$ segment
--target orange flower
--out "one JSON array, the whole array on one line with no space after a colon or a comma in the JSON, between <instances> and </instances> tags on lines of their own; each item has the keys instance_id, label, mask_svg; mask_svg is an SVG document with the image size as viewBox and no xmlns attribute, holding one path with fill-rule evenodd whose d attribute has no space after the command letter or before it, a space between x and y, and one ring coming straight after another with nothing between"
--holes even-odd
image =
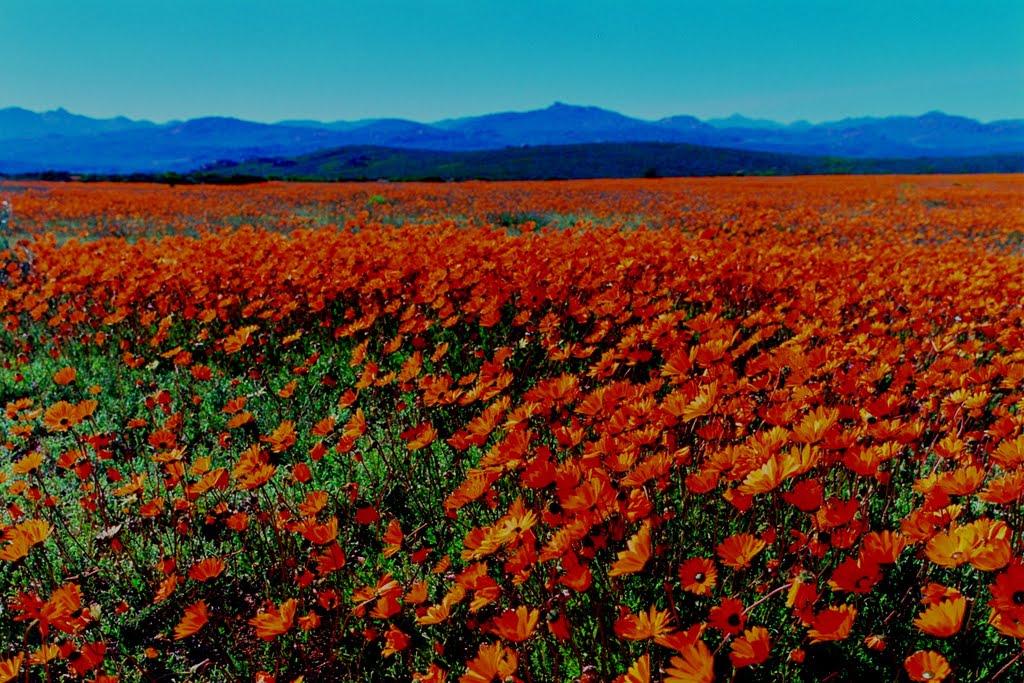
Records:
<instances>
[{"instance_id":1,"label":"orange flower","mask_svg":"<svg viewBox=\"0 0 1024 683\"><path fill-rule=\"evenodd\" d=\"M196 633L208 622L209 616L205 602L201 600L186 608L185 612L183 617L174 630L174 638L177 640L183 639Z\"/></svg>"},{"instance_id":2,"label":"orange flower","mask_svg":"<svg viewBox=\"0 0 1024 683\"><path fill-rule=\"evenodd\" d=\"M896 563L901 553L907 545L907 540L898 532L884 531L882 532L872 532L865 535L863 542L863 550L865 557L875 564L891 564Z\"/></svg>"},{"instance_id":3,"label":"orange flower","mask_svg":"<svg viewBox=\"0 0 1024 683\"><path fill-rule=\"evenodd\" d=\"M737 668L759 664L765 661L770 653L770 638L767 629L762 627L755 627L744 632L742 637L735 639L732 643L730 658L733 664Z\"/></svg>"},{"instance_id":4,"label":"orange flower","mask_svg":"<svg viewBox=\"0 0 1024 683\"><path fill-rule=\"evenodd\" d=\"M660 637L671 633L674 629L671 625L671 616L667 610L659 610L652 604L647 613L642 611L636 615L628 613L620 617L614 625L614 630L620 637L630 640L643 640Z\"/></svg>"},{"instance_id":5,"label":"orange flower","mask_svg":"<svg viewBox=\"0 0 1024 683\"><path fill-rule=\"evenodd\" d=\"M233 354L238 352L251 340L251 335L259 329L258 326L246 326L237 330L225 339L223 346L225 352L229 354Z\"/></svg>"},{"instance_id":6,"label":"orange flower","mask_svg":"<svg viewBox=\"0 0 1024 683\"><path fill-rule=\"evenodd\" d=\"M415 451L423 449L435 440L437 432L428 421L419 426L402 432L399 437L408 440L407 447L409 451Z\"/></svg>"},{"instance_id":7,"label":"orange flower","mask_svg":"<svg viewBox=\"0 0 1024 683\"><path fill-rule=\"evenodd\" d=\"M315 612L309 612L308 614L299 617L297 621L301 630L306 631L314 630L314 629L319 628L322 622L321 617Z\"/></svg>"},{"instance_id":8,"label":"orange flower","mask_svg":"<svg viewBox=\"0 0 1024 683\"><path fill-rule=\"evenodd\" d=\"M344 567L346 563L346 556L336 541L328 546L324 553L317 557L317 571L323 576L338 570Z\"/></svg>"},{"instance_id":9,"label":"orange flower","mask_svg":"<svg viewBox=\"0 0 1024 683\"><path fill-rule=\"evenodd\" d=\"M370 613L371 618L382 620L387 620L401 611L401 606L396 597L385 595L378 599Z\"/></svg>"},{"instance_id":10,"label":"orange flower","mask_svg":"<svg viewBox=\"0 0 1024 683\"><path fill-rule=\"evenodd\" d=\"M7 683L17 678L20 672L25 656L25 652L20 652L15 657L8 659L0 660L0 683Z\"/></svg>"},{"instance_id":11,"label":"orange flower","mask_svg":"<svg viewBox=\"0 0 1024 683\"><path fill-rule=\"evenodd\" d=\"M355 519L356 522L361 525L368 525L373 523L380 518L380 514L374 506L367 504L359 507L356 512Z\"/></svg>"},{"instance_id":12,"label":"orange flower","mask_svg":"<svg viewBox=\"0 0 1024 683\"><path fill-rule=\"evenodd\" d=\"M974 521L971 525L977 537L978 541L971 554L970 562L972 566L983 571L995 571L1006 567L1014 556L1010 541L1013 532L1005 521L983 517Z\"/></svg>"},{"instance_id":13,"label":"orange flower","mask_svg":"<svg viewBox=\"0 0 1024 683\"><path fill-rule=\"evenodd\" d=\"M407 604L422 604L427 600L428 592L428 585L426 581L418 581L411 586L403 598L403 602Z\"/></svg>"},{"instance_id":14,"label":"orange flower","mask_svg":"<svg viewBox=\"0 0 1024 683\"><path fill-rule=\"evenodd\" d=\"M400 651L404 650L410 645L410 637L393 625L391 625L385 635L386 644L382 652L385 657L389 657Z\"/></svg>"},{"instance_id":15,"label":"orange flower","mask_svg":"<svg viewBox=\"0 0 1024 683\"><path fill-rule=\"evenodd\" d=\"M432 662L425 673L413 673L413 679L414 683L446 683L447 679L447 671Z\"/></svg>"},{"instance_id":16,"label":"orange flower","mask_svg":"<svg viewBox=\"0 0 1024 683\"><path fill-rule=\"evenodd\" d=\"M1011 614L995 610L991 610L988 623L1001 633L1015 639L1024 640L1024 621Z\"/></svg>"},{"instance_id":17,"label":"orange flower","mask_svg":"<svg viewBox=\"0 0 1024 683\"><path fill-rule=\"evenodd\" d=\"M74 382L77 376L76 368L68 366L61 369L56 372L53 377L54 382L59 385L66 385Z\"/></svg>"},{"instance_id":18,"label":"orange flower","mask_svg":"<svg viewBox=\"0 0 1024 683\"><path fill-rule=\"evenodd\" d=\"M296 441L296 436L294 426L294 421L282 421L270 436L260 438L271 445L271 450L275 453L280 453L290 448Z\"/></svg>"},{"instance_id":19,"label":"orange flower","mask_svg":"<svg viewBox=\"0 0 1024 683\"><path fill-rule=\"evenodd\" d=\"M175 447L176 437L174 433L168 430L159 430L154 432L148 437L147 442L159 451L169 451Z\"/></svg>"},{"instance_id":20,"label":"orange flower","mask_svg":"<svg viewBox=\"0 0 1024 683\"><path fill-rule=\"evenodd\" d=\"M297 380L292 380L285 385L282 389L278 390L277 395L281 398L291 398L297 386Z\"/></svg>"},{"instance_id":21,"label":"orange flower","mask_svg":"<svg viewBox=\"0 0 1024 683\"><path fill-rule=\"evenodd\" d=\"M177 587L179 578L176 573L172 573L160 583L153 601L154 604L158 603L168 598L174 592Z\"/></svg>"},{"instance_id":22,"label":"orange flower","mask_svg":"<svg viewBox=\"0 0 1024 683\"><path fill-rule=\"evenodd\" d=\"M316 423L311 431L312 436L324 437L329 436L333 431L337 420L332 416L327 417Z\"/></svg>"},{"instance_id":23,"label":"orange flower","mask_svg":"<svg viewBox=\"0 0 1024 683\"><path fill-rule=\"evenodd\" d=\"M702 640L698 640L684 650L681 657L672 657L670 661L671 666L666 669L666 676L663 683L711 683L714 679L714 659L711 653Z\"/></svg>"},{"instance_id":24,"label":"orange flower","mask_svg":"<svg viewBox=\"0 0 1024 683\"><path fill-rule=\"evenodd\" d=\"M101 642L86 643L77 648L69 642L65 644L64 649L61 653L65 658L69 660L71 668L80 676L84 676L85 673L95 668L101 663L104 658L106 650L106 642Z\"/></svg>"},{"instance_id":25,"label":"orange flower","mask_svg":"<svg viewBox=\"0 0 1024 683\"><path fill-rule=\"evenodd\" d=\"M948 662L941 654L933 651L918 651L907 657L904 663L904 667L911 679L915 681L935 682L944 680L952 672Z\"/></svg>"},{"instance_id":26,"label":"orange flower","mask_svg":"<svg viewBox=\"0 0 1024 683\"><path fill-rule=\"evenodd\" d=\"M617 678L614 683L650 683L650 656L646 653L636 660L628 669L627 673Z\"/></svg>"},{"instance_id":27,"label":"orange flower","mask_svg":"<svg viewBox=\"0 0 1024 683\"><path fill-rule=\"evenodd\" d=\"M354 439L363 435L366 430L366 420L362 408L357 408L346 424L343 432L343 436L349 438Z\"/></svg>"},{"instance_id":28,"label":"orange flower","mask_svg":"<svg viewBox=\"0 0 1024 683\"><path fill-rule=\"evenodd\" d=\"M955 598L930 605L915 619L914 624L919 630L930 635L945 638L955 634L961 629L966 607L966 598L959 596Z\"/></svg>"},{"instance_id":29,"label":"orange flower","mask_svg":"<svg viewBox=\"0 0 1024 683\"><path fill-rule=\"evenodd\" d=\"M828 608L814 617L812 628L807 632L812 643L843 640L848 637L858 610L850 605L844 604L837 607Z\"/></svg>"},{"instance_id":30,"label":"orange flower","mask_svg":"<svg viewBox=\"0 0 1024 683\"><path fill-rule=\"evenodd\" d=\"M93 399L85 399L76 404L75 408L77 412L78 420L81 421L92 417L98 405L98 401Z\"/></svg>"},{"instance_id":31,"label":"orange flower","mask_svg":"<svg viewBox=\"0 0 1024 683\"><path fill-rule=\"evenodd\" d=\"M306 495L304 501L300 503L298 507L300 514L304 517L312 517L319 513L324 507L329 499L329 494L325 491L312 491Z\"/></svg>"},{"instance_id":32,"label":"orange flower","mask_svg":"<svg viewBox=\"0 0 1024 683\"><path fill-rule=\"evenodd\" d=\"M532 635L538 621L540 613L538 609L528 610L525 606L521 606L514 611L507 610L493 620L491 631L503 639L515 642L521 642L526 640Z\"/></svg>"},{"instance_id":33,"label":"orange flower","mask_svg":"<svg viewBox=\"0 0 1024 683\"><path fill-rule=\"evenodd\" d=\"M237 413L223 425L230 429L237 429L242 426L248 424L254 420L253 414L248 411L242 411L241 413Z\"/></svg>"},{"instance_id":34,"label":"orange flower","mask_svg":"<svg viewBox=\"0 0 1024 683\"><path fill-rule=\"evenodd\" d=\"M242 395L231 399L227 401L221 411L223 414L234 414L239 412L245 407L247 400L246 396Z\"/></svg>"},{"instance_id":35,"label":"orange flower","mask_svg":"<svg viewBox=\"0 0 1024 683\"><path fill-rule=\"evenodd\" d=\"M697 395L682 411L680 416L684 422L689 422L707 414L714 408L717 400L718 392L718 382L712 382L701 387Z\"/></svg>"},{"instance_id":36,"label":"orange flower","mask_svg":"<svg viewBox=\"0 0 1024 683\"><path fill-rule=\"evenodd\" d=\"M734 569L738 569L750 566L750 560L766 547L765 542L750 534L742 533L728 537L716 547L716 552L724 565Z\"/></svg>"},{"instance_id":37,"label":"orange flower","mask_svg":"<svg viewBox=\"0 0 1024 683\"><path fill-rule=\"evenodd\" d=\"M883 635L872 634L864 638L864 645L869 649L877 651L884 651L886 648L886 637Z\"/></svg>"},{"instance_id":38,"label":"orange flower","mask_svg":"<svg viewBox=\"0 0 1024 683\"><path fill-rule=\"evenodd\" d=\"M794 485L792 491L785 492L781 495L785 501L793 505L804 512L813 512L820 508L823 502L823 485L816 479L803 479Z\"/></svg>"},{"instance_id":39,"label":"orange flower","mask_svg":"<svg viewBox=\"0 0 1024 683\"><path fill-rule=\"evenodd\" d=\"M926 546L926 555L933 563L946 567L956 567L970 560L976 544L979 540L972 526L962 526L953 528L948 532L939 533L929 540Z\"/></svg>"},{"instance_id":40,"label":"orange flower","mask_svg":"<svg viewBox=\"0 0 1024 683\"><path fill-rule=\"evenodd\" d=\"M617 576L641 572L651 556L650 526L645 522L636 534L627 541L627 549L616 554L618 558L613 564L608 573L609 576Z\"/></svg>"},{"instance_id":41,"label":"orange flower","mask_svg":"<svg viewBox=\"0 0 1024 683\"><path fill-rule=\"evenodd\" d=\"M237 480L236 487L240 490L247 490L259 488L268 482L276 472L276 467L269 462L269 456L257 444L253 444L240 455L237 463L230 474Z\"/></svg>"},{"instance_id":42,"label":"orange flower","mask_svg":"<svg viewBox=\"0 0 1024 683\"><path fill-rule=\"evenodd\" d=\"M838 410L819 407L814 411L804 416L799 424L793 428L793 440L805 444L813 444L819 442L830 428L835 425L838 419Z\"/></svg>"},{"instance_id":43,"label":"orange flower","mask_svg":"<svg viewBox=\"0 0 1024 683\"><path fill-rule=\"evenodd\" d=\"M922 604L929 605L937 604L942 601L957 598L962 595L958 589L942 585L942 584L931 582L921 590L921 600Z\"/></svg>"},{"instance_id":44,"label":"orange flower","mask_svg":"<svg viewBox=\"0 0 1024 683\"><path fill-rule=\"evenodd\" d=\"M218 558L207 558L192 565L188 572L188 576L194 580L204 582L216 577L220 575L224 569L224 562Z\"/></svg>"},{"instance_id":45,"label":"orange flower","mask_svg":"<svg viewBox=\"0 0 1024 683\"><path fill-rule=\"evenodd\" d=\"M28 660L30 665L42 665L54 660L60 656L59 648L55 645L44 645L30 655Z\"/></svg>"},{"instance_id":46,"label":"orange flower","mask_svg":"<svg viewBox=\"0 0 1024 683\"><path fill-rule=\"evenodd\" d=\"M36 469L42 464L44 454L40 451L36 451L26 456L14 464L12 468L13 473L22 475L27 474Z\"/></svg>"},{"instance_id":47,"label":"orange flower","mask_svg":"<svg viewBox=\"0 0 1024 683\"><path fill-rule=\"evenodd\" d=\"M400 551L404 536L398 519L391 519L389 522L385 532L382 537L382 540L385 544L383 552L383 557L391 557Z\"/></svg>"},{"instance_id":48,"label":"orange flower","mask_svg":"<svg viewBox=\"0 0 1024 683\"><path fill-rule=\"evenodd\" d=\"M287 632L293 626L298 601L290 599L281 604L280 608L272 605L267 609L258 613L249 623L256 627L256 635L263 640L269 641Z\"/></svg>"},{"instance_id":49,"label":"orange flower","mask_svg":"<svg viewBox=\"0 0 1024 683\"><path fill-rule=\"evenodd\" d=\"M490 645L485 644L481 645L477 657L467 663L467 672L459 678L460 683L489 683L496 678L500 681L504 681L509 678L515 673L518 663L516 655L513 651L506 648L498 641Z\"/></svg>"},{"instance_id":50,"label":"orange flower","mask_svg":"<svg viewBox=\"0 0 1024 683\"><path fill-rule=\"evenodd\" d=\"M429 606L424 613L417 615L417 624L422 625L433 625L440 624L446 621L450 615L451 605L443 603L442 604Z\"/></svg>"},{"instance_id":51,"label":"orange flower","mask_svg":"<svg viewBox=\"0 0 1024 683\"><path fill-rule=\"evenodd\" d=\"M768 492L776 488L786 479L803 473L811 469L820 460L820 453L816 447L805 447L801 448L792 448L788 452L773 454L760 468L749 473L738 488L739 492L751 495Z\"/></svg>"},{"instance_id":52,"label":"orange flower","mask_svg":"<svg viewBox=\"0 0 1024 683\"><path fill-rule=\"evenodd\" d=\"M237 512L227 518L226 523L232 530L239 532L244 531L248 524L248 515L245 513Z\"/></svg>"},{"instance_id":53,"label":"orange flower","mask_svg":"<svg viewBox=\"0 0 1024 683\"><path fill-rule=\"evenodd\" d=\"M65 401L59 401L47 409L43 417L43 423L47 430L51 432L66 432L81 421L77 407Z\"/></svg>"},{"instance_id":54,"label":"orange flower","mask_svg":"<svg viewBox=\"0 0 1024 683\"><path fill-rule=\"evenodd\" d=\"M305 539L317 545L326 545L334 541L338 533L338 518L333 516L327 522L321 523L317 523L314 518L306 518L296 525L296 531Z\"/></svg>"},{"instance_id":55,"label":"orange flower","mask_svg":"<svg viewBox=\"0 0 1024 683\"><path fill-rule=\"evenodd\" d=\"M82 595L80 587L73 583L68 583L54 590L50 598L42 607L39 614L40 624L40 631L45 635L48 625L52 625L60 631L71 634L81 631L92 619L90 611L82 611Z\"/></svg>"}]
</instances>

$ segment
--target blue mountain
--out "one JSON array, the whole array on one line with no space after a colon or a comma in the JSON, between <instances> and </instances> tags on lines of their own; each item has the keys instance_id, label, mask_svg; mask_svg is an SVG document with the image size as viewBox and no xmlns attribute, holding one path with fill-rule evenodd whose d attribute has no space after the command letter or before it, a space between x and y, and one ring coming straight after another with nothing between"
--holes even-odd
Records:
<instances>
[{"instance_id":1,"label":"blue mountain","mask_svg":"<svg viewBox=\"0 0 1024 683\"><path fill-rule=\"evenodd\" d=\"M137 121L122 117L106 119L97 119L70 113L62 108L48 112L38 113L17 107L0 108L0 140L46 137L50 135L87 135L108 132L143 129L157 127L154 123L147 121Z\"/></svg>"},{"instance_id":2,"label":"blue mountain","mask_svg":"<svg viewBox=\"0 0 1024 683\"><path fill-rule=\"evenodd\" d=\"M238 161L255 158L292 157L332 148L366 146L443 151L493 150L514 147L595 143L663 142L692 144L749 151L859 158L959 157L1024 153L1024 120L1004 120L987 123L933 111L920 116L865 117L813 124L803 121L787 124L737 115L705 121L683 114L649 122L595 106L578 106L557 102L547 108L521 112L505 112L426 123L390 118L327 122L295 120L269 124L224 117L207 117L161 124L124 118L95 119L61 110L38 113L15 107L0 109L0 173L20 173L50 170L90 173L189 171L217 161Z\"/></svg>"}]
</instances>

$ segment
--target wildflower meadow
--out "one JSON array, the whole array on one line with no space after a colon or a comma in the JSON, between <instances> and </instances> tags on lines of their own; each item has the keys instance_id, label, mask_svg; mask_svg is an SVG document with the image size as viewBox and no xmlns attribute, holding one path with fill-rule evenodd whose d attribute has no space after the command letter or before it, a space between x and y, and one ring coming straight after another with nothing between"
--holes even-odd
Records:
<instances>
[{"instance_id":1,"label":"wildflower meadow","mask_svg":"<svg viewBox=\"0 0 1024 683\"><path fill-rule=\"evenodd\" d=\"M281 683L324 681L708 683L712 681L1021 681L1024 672L1024 176L993 175L615 180L487 183L258 184L240 187L7 181L0 192L0 681L215 681Z\"/></svg>"}]
</instances>

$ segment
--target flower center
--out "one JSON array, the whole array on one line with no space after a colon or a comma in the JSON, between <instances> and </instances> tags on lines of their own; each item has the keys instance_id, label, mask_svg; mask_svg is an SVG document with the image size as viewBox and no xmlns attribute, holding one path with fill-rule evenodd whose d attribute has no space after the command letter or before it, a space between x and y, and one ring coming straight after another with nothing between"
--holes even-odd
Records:
<instances>
[{"instance_id":1,"label":"flower center","mask_svg":"<svg viewBox=\"0 0 1024 683\"><path fill-rule=\"evenodd\" d=\"M701 572L697 572L693 577L694 581L698 583L703 583L706 578L705 574ZM1015 602L1016 600L1016 594L1015 596Z\"/></svg>"},{"instance_id":2,"label":"flower center","mask_svg":"<svg viewBox=\"0 0 1024 683\"><path fill-rule=\"evenodd\" d=\"M1016 605L1024 605L1024 590L1016 591L1012 596L1012 602Z\"/></svg>"},{"instance_id":3,"label":"flower center","mask_svg":"<svg viewBox=\"0 0 1024 683\"><path fill-rule=\"evenodd\" d=\"M738 614L733 613L728 617L727 622L729 625L735 627L740 625L740 618Z\"/></svg>"},{"instance_id":4,"label":"flower center","mask_svg":"<svg viewBox=\"0 0 1024 683\"><path fill-rule=\"evenodd\" d=\"M931 672L924 672L921 677L925 680L931 680L934 676L935 675Z\"/></svg>"}]
</instances>

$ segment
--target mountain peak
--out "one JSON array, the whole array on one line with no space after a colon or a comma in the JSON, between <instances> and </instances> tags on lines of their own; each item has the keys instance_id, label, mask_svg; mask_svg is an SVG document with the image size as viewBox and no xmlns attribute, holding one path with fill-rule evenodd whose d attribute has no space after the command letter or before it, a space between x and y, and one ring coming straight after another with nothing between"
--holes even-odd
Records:
<instances>
[{"instance_id":1,"label":"mountain peak","mask_svg":"<svg viewBox=\"0 0 1024 683\"><path fill-rule=\"evenodd\" d=\"M389 118L326 122L299 120L268 124L219 115L158 124L124 118L96 119L72 113L62 107L43 113L12 107L0 110L1 172L54 169L81 172L129 172L158 169L186 171L218 159L237 160L254 157L290 157L331 148L367 146L443 151L476 150L597 143L681 143L737 150L857 158L896 158L1024 154L1024 121L1007 120L988 124L934 110L918 116L862 117L814 124L803 121L787 124L735 114L705 121L683 114L650 121L596 106L580 106L558 100L543 108L526 111L509 111L427 123Z\"/></svg>"},{"instance_id":2,"label":"mountain peak","mask_svg":"<svg viewBox=\"0 0 1024 683\"><path fill-rule=\"evenodd\" d=\"M779 129L784 127L782 123L767 119L761 119L749 118L738 113L734 113L728 117L711 119L707 120L706 123L711 126L717 128L734 128L757 129L767 130L772 129Z\"/></svg>"}]
</instances>

